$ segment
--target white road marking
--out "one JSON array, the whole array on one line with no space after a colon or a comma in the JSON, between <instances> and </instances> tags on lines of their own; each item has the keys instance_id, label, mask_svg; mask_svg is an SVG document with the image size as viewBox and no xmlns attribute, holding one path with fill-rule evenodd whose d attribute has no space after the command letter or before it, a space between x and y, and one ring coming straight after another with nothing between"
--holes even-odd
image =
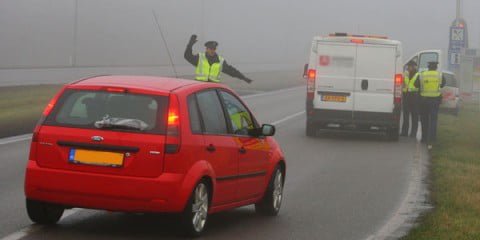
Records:
<instances>
[{"instance_id":1,"label":"white road marking","mask_svg":"<svg viewBox=\"0 0 480 240\"><path fill-rule=\"evenodd\" d=\"M272 125L278 125L282 123L297 117L302 115L305 114L306 111L301 111L297 113L296 113L279 120L272 123Z\"/></svg>"},{"instance_id":2,"label":"white road marking","mask_svg":"<svg viewBox=\"0 0 480 240\"><path fill-rule=\"evenodd\" d=\"M23 141L30 140L32 136L32 134L24 134L26 135L22 135L11 137L0 139L0 145L4 145L12 143L20 142Z\"/></svg>"},{"instance_id":3,"label":"white road marking","mask_svg":"<svg viewBox=\"0 0 480 240\"><path fill-rule=\"evenodd\" d=\"M19 240L23 238L44 228L44 226L40 225L31 225L27 227L26 227L19 231L6 236L0 239L1 240ZM78 212L82 210L80 209L72 209L70 210L66 210L63 215L62 218L63 219L67 218L72 215L76 214Z\"/></svg>"},{"instance_id":4,"label":"white road marking","mask_svg":"<svg viewBox=\"0 0 480 240\"><path fill-rule=\"evenodd\" d=\"M271 91L266 92L257 94L252 94L241 96L242 99L246 99L258 97L263 96L275 95L280 94L286 92L297 90L299 90L305 88L304 86L298 86L296 87L288 88L279 90Z\"/></svg>"},{"instance_id":5,"label":"white road marking","mask_svg":"<svg viewBox=\"0 0 480 240\"><path fill-rule=\"evenodd\" d=\"M404 198L399 207L382 227L374 234L369 236L366 240L373 240L396 239L402 237L409 232L403 229L411 229L415 221L420 214L420 213L432 207L425 204L426 187L423 182L428 170L427 165L428 160L423 155L422 151L425 147L421 143L417 141L416 147L416 151L414 155L414 160L407 193Z\"/></svg>"}]
</instances>

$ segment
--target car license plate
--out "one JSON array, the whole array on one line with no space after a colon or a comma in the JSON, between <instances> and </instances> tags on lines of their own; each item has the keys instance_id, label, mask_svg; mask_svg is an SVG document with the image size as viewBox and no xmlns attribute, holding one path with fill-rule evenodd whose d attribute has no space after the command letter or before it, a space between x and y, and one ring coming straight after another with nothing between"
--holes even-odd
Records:
<instances>
[{"instance_id":1,"label":"car license plate","mask_svg":"<svg viewBox=\"0 0 480 240\"><path fill-rule=\"evenodd\" d=\"M345 102L347 101L347 97L345 96L327 95L322 95L322 101L329 102Z\"/></svg>"},{"instance_id":2,"label":"car license plate","mask_svg":"<svg viewBox=\"0 0 480 240\"><path fill-rule=\"evenodd\" d=\"M71 149L69 156L69 162L75 164L95 165L100 166L119 167L123 166L124 158L124 154L115 152L96 151L79 149Z\"/></svg>"}]
</instances>

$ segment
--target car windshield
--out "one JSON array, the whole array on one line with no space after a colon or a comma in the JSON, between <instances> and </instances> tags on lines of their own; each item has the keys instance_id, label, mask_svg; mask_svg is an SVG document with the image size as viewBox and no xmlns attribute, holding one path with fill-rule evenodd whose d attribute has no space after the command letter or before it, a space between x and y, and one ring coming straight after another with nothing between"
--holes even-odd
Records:
<instances>
[{"instance_id":1,"label":"car windshield","mask_svg":"<svg viewBox=\"0 0 480 240\"><path fill-rule=\"evenodd\" d=\"M100 91L89 91L67 90L64 95L60 98L59 102L55 108L53 113L47 120L46 124L61 126L65 126L83 128L96 128L116 130L121 130L142 131L162 134L165 130L165 113L168 103L168 97L142 95L123 93L115 93Z\"/></svg>"}]
</instances>

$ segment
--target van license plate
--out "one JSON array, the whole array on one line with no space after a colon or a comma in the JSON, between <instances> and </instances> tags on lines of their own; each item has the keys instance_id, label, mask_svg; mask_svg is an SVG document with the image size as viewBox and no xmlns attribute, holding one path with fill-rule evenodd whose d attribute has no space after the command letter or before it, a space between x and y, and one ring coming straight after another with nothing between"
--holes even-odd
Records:
<instances>
[{"instance_id":1,"label":"van license plate","mask_svg":"<svg viewBox=\"0 0 480 240\"><path fill-rule=\"evenodd\" d=\"M347 101L347 97L345 96L326 95L322 95L322 101L329 102L345 102Z\"/></svg>"},{"instance_id":2,"label":"van license plate","mask_svg":"<svg viewBox=\"0 0 480 240\"><path fill-rule=\"evenodd\" d=\"M75 164L95 165L98 166L119 167L123 167L124 158L124 154L115 152L96 151L79 149L71 149L69 155L69 162Z\"/></svg>"}]
</instances>

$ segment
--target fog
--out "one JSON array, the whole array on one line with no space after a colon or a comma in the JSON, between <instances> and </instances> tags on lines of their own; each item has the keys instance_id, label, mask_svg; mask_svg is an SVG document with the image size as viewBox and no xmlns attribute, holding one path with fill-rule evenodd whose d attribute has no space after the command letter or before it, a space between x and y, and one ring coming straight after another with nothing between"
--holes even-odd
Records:
<instances>
[{"instance_id":1,"label":"fog","mask_svg":"<svg viewBox=\"0 0 480 240\"><path fill-rule=\"evenodd\" d=\"M369 0L365 1L343 0L329 1L307 0L245 0L241 1L221 0L135 0L1 0L0 5L0 81L11 79L23 80L28 77L59 79L72 73L79 76L90 73L136 73L172 75L166 49L154 20L153 10L157 15L169 49L181 75L194 72L183 58L183 51L191 34L198 34L200 40L194 50L201 51L205 40L216 40L220 43L219 51L229 62L245 71L291 70L299 68L306 61L311 40L314 35L323 35L333 32L363 33L385 35L403 42L405 59L418 50L429 49L448 49L449 25L455 19L455 0L405 0L401 1ZM469 25L470 47L478 47L480 18L478 12L480 8L480 1L464 0L464 15Z\"/></svg>"}]
</instances>

